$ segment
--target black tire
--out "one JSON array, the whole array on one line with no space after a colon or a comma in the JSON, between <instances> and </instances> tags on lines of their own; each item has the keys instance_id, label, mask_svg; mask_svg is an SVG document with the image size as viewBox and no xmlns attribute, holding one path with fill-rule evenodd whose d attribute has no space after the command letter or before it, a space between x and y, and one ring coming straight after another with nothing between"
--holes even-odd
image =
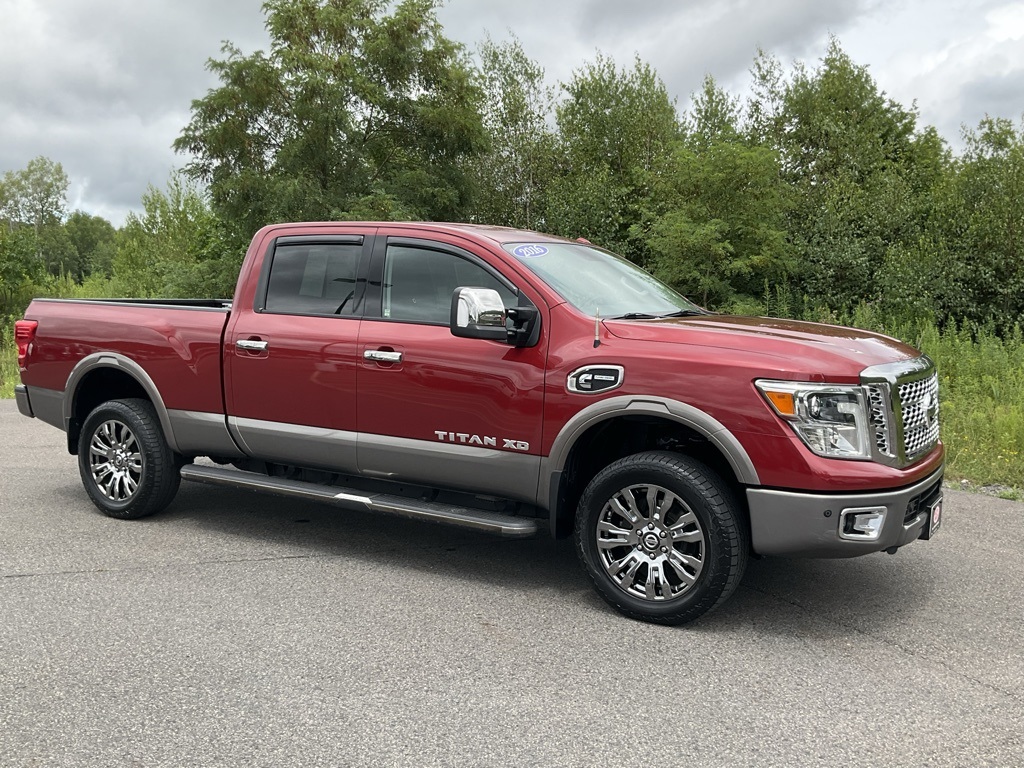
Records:
<instances>
[{"instance_id":1,"label":"black tire","mask_svg":"<svg viewBox=\"0 0 1024 768\"><path fill-rule=\"evenodd\" d=\"M91 500L106 515L120 519L138 519L160 511L170 504L177 492L180 480L175 454L167 444L154 408L149 401L141 399L126 399L105 402L94 409L85 420L79 439L78 461L82 481Z\"/></svg>"},{"instance_id":2,"label":"black tire","mask_svg":"<svg viewBox=\"0 0 1024 768\"><path fill-rule=\"evenodd\" d=\"M598 473L588 485L577 508L575 536L579 558L602 598L629 618L675 626L694 620L722 604L738 586L747 564L750 532L734 491L709 467L685 455L658 451L635 454L614 462Z\"/></svg>"}]
</instances>

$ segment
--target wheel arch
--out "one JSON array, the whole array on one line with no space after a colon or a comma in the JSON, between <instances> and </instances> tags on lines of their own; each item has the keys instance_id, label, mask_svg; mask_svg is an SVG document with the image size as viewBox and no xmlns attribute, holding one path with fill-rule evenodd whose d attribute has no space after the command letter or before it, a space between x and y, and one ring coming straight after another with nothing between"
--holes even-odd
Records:
<instances>
[{"instance_id":1,"label":"wheel arch","mask_svg":"<svg viewBox=\"0 0 1024 768\"><path fill-rule=\"evenodd\" d=\"M127 398L141 398L151 402L155 410L166 441L173 451L178 451L169 415L158 389L149 374L135 361L121 354L110 352L102 352L89 355L78 362L69 376L64 390L63 415L69 453L77 454L80 429L88 414L98 405L106 401Z\"/></svg>"},{"instance_id":2,"label":"wheel arch","mask_svg":"<svg viewBox=\"0 0 1024 768\"><path fill-rule=\"evenodd\" d=\"M587 482L608 463L631 453L665 447L664 443L677 445L676 449L703 461L721 474L725 480L739 486L759 486L760 481L754 464L740 442L720 421L694 406L667 398L625 395L602 400L577 413L560 431L542 468L537 502L548 509L552 536L561 537L570 534L575 506Z\"/></svg>"}]
</instances>

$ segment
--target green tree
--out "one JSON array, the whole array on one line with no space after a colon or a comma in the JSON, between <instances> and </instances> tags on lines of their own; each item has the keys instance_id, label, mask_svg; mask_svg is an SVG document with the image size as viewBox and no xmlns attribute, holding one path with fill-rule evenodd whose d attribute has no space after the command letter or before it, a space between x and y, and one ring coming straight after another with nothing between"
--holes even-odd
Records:
<instances>
[{"instance_id":1,"label":"green tree","mask_svg":"<svg viewBox=\"0 0 1024 768\"><path fill-rule=\"evenodd\" d=\"M970 309L965 308L964 315L977 322L992 322L1002 330L1008 330L1024 316L1024 168L1024 121L1019 132L1008 118L984 118L976 131L965 131L966 152L955 166L957 202L964 212L961 228L947 233L947 239L957 244L961 263L971 270L970 288L967 299Z\"/></svg>"},{"instance_id":2,"label":"green tree","mask_svg":"<svg viewBox=\"0 0 1024 768\"><path fill-rule=\"evenodd\" d=\"M37 260L53 275L83 273L77 252L71 244L63 228L67 205L66 197L69 180L61 164L40 156L30 161L24 169L6 172L0 182L0 219L9 231L27 227L33 230Z\"/></svg>"},{"instance_id":3,"label":"green tree","mask_svg":"<svg viewBox=\"0 0 1024 768\"><path fill-rule=\"evenodd\" d=\"M692 106L682 122L682 129L688 145L695 150L699 151L724 142L736 142L740 140L740 123L741 111L739 99L729 94L716 83L713 77L707 75L702 83L701 90L692 96Z\"/></svg>"},{"instance_id":4,"label":"green tree","mask_svg":"<svg viewBox=\"0 0 1024 768\"><path fill-rule=\"evenodd\" d=\"M101 216L89 214L77 209L67 219L64 225L65 231L78 256L79 272L73 275L79 283L87 274L95 273L110 277L112 268L112 262L115 250L116 230L110 222Z\"/></svg>"},{"instance_id":5,"label":"green tree","mask_svg":"<svg viewBox=\"0 0 1024 768\"><path fill-rule=\"evenodd\" d=\"M143 210L141 214L130 213L119 235L113 263L113 284L117 293L128 296L151 297L231 296L244 251L232 250L218 220L212 211L205 194L186 178L175 174L169 181L165 191L150 187L143 197Z\"/></svg>"},{"instance_id":6,"label":"green tree","mask_svg":"<svg viewBox=\"0 0 1024 768\"><path fill-rule=\"evenodd\" d=\"M762 292L765 282L786 283L793 269L792 251L787 237L787 215L794 205L791 188L781 179L778 154L768 147L752 145L741 136L738 100L726 94L709 76L696 96L685 122L687 134L656 174L652 200L642 231L653 257L654 273L706 306L721 308L740 301L748 305Z\"/></svg>"},{"instance_id":7,"label":"green tree","mask_svg":"<svg viewBox=\"0 0 1024 768\"><path fill-rule=\"evenodd\" d=\"M1018 131L1009 119L986 117L975 130L964 130L964 155L953 159L933 194L931 212L924 235L909 248L897 247L890 252L883 274L886 304L893 306L903 301L916 309L916 315L935 319L942 325L952 321L968 324L972 329L989 326L1003 333L1011 332L1024 314L1024 181L1024 122Z\"/></svg>"},{"instance_id":8,"label":"green tree","mask_svg":"<svg viewBox=\"0 0 1024 768\"><path fill-rule=\"evenodd\" d=\"M483 124L488 137L488 149L469 162L476 188L471 218L484 223L532 229L544 228L545 194L553 172L554 134L550 127L554 101L553 89L545 85L543 69L527 57L517 38L500 45L487 38L479 47L478 53L483 101Z\"/></svg>"},{"instance_id":9,"label":"green tree","mask_svg":"<svg viewBox=\"0 0 1024 768\"><path fill-rule=\"evenodd\" d=\"M24 169L6 172L0 182L0 218L6 221L9 228L18 225L31 225L38 236L44 227L58 225L65 218L67 205L66 197L69 181L61 164L40 156L30 161Z\"/></svg>"},{"instance_id":10,"label":"green tree","mask_svg":"<svg viewBox=\"0 0 1024 768\"><path fill-rule=\"evenodd\" d=\"M631 68L619 69L611 58L601 55L574 73L572 80L563 86L565 97L556 110L559 139L559 171L548 192L546 229L571 237L583 236L642 263L648 258L642 240L637 241L630 230L640 221L649 198L654 172L671 151L672 144L679 137L679 124L673 101L669 97L663 83L651 67L637 58Z\"/></svg>"},{"instance_id":11,"label":"green tree","mask_svg":"<svg viewBox=\"0 0 1024 768\"><path fill-rule=\"evenodd\" d=\"M856 65L833 38L819 67L812 71L798 64L787 81L777 63L762 55L755 63L755 93L748 105L747 135L779 152L783 176L798 195L788 225L799 260L798 283L811 302L846 311L861 301L879 298L879 273L892 246L915 243L923 233L927 207L925 200L936 183L942 149L933 131L917 132L915 111L904 108L881 93L865 67Z\"/></svg>"},{"instance_id":12,"label":"green tree","mask_svg":"<svg viewBox=\"0 0 1024 768\"><path fill-rule=\"evenodd\" d=\"M207 63L220 80L220 86L192 104L192 117L174 146L193 157L185 169L192 178L208 183L214 207L238 236L249 236L259 227L273 221L343 218L370 213L386 217L459 219L468 206L469 190L464 160L481 150L485 139L479 112L480 94L462 47L443 36L435 11L437 0L403 0L395 6L385 0L269 0L262 5L271 42L269 53L244 54L231 44L224 45L225 58Z\"/></svg>"},{"instance_id":13,"label":"green tree","mask_svg":"<svg viewBox=\"0 0 1024 768\"><path fill-rule=\"evenodd\" d=\"M42 257L43 263L48 274L55 277L63 276L79 284L87 272L87 266L83 261L70 238L68 233L62 224L44 226L39 233L37 240L39 253Z\"/></svg>"},{"instance_id":14,"label":"green tree","mask_svg":"<svg viewBox=\"0 0 1024 768\"><path fill-rule=\"evenodd\" d=\"M752 143L771 146L781 149L784 130L783 105L786 88L785 74L779 60L759 47L750 71L751 77L750 94L745 107L744 133Z\"/></svg>"},{"instance_id":15,"label":"green tree","mask_svg":"<svg viewBox=\"0 0 1024 768\"><path fill-rule=\"evenodd\" d=\"M0 318L20 313L23 309L31 295L31 287L44 276L43 262L38 258L38 245L34 229L28 227L10 228L0 225Z\"/></svg>"}]
</instances>

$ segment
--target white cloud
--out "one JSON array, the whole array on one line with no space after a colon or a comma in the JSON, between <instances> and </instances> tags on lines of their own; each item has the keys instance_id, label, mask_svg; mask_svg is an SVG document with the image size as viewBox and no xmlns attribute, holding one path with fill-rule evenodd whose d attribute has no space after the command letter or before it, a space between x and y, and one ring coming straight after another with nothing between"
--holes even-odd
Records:
<instances>
[{"instance_id":1,"label":"white cloud","mask_svg":"<svg viewBox=\"0 0 1024 768\"><path fill-rule=\"evenodd\" d=\"M185 161L171 150L171 144L188 119L190 101L214 83L204 64L209 57L218 55L222 38L232 38L250 48L263 43L262 16L249 0L233 0L212 4L197 0L140 3L133 0L100 0L86 4L71 0L0 0L0 15L4 20L4 43L0 48L0 172L21 168L41 154L61 163L71 178L70 205L108 216L120 224L128 210L139 207L147 184L164 185L172 169Z\"/></svg>"},{"instance_id":2,"label":"white cloud","mask_svg":"<svg viewBox=\"0 0 1024 768\"><path fill-rule=\"evenodd\" d=\"M1024 4L1015 3L991 10L986 16L989 26L988 34L996 41L1019 40L1024 37Z\"/></svg>"},{"instance_id":3,"label":"white cloud","mask_svg":"<svg viewBox=\"0 0 1024 768\"><path fill-rule=\"evenodd\" d=\"M1024 5L980 0L961 2L954 0L935 0L931 3L905 2L895 7L882 25L879 18L864 19L855 31L844 42L855 61L868 64L880 87L898 101L908 106L916 101L923 124L935 126L954 148L960 148L960 126L975 127L985 115L1019 118L1024 108L1024 50L1019 41L1024 35Z\"/></svg>"},{"instance_id":4,"label":"white cloud","mask_svg":"<svg viewBox=\"0 0 1024 768\"><path fill-rule=\"evenodd\" d=\"M546 69L550 82L565 80L599 49L628 65L635 52L654 66L682 107L707 73L732 90L742 87L758 46L775 53L787 65L796 58L813 61L822 55L828 34L836 34L855 62L867 65L883 90L908 107L916 98L925 123L935 124L947 139L956 140L961 122L974 126L985 113L1017 118L1024 107L1024 4L999 0L673 0L563 0L450 0L438 13L448 35L472 47L488 31L499 41L511 31L521 38L525 51ZM189 104L216 82L205 69L206 59L219 56L221 41L230 39L246 53L268 45L256 0L92 0L0 0L5 35L0 50L0 172L22 167L41 154L62 163L72 179L71 204L120 222L127 211L139 207L147 184L164 185L172 168L186 162L169 147L189 118Z\"/></svg>"}]
</instances>

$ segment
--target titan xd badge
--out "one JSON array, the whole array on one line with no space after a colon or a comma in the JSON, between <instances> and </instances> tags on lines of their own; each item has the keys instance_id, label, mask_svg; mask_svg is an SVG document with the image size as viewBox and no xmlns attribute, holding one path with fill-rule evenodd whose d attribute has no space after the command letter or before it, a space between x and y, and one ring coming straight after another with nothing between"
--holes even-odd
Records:
<instances>
[{"instance_id":1,"label":"titan xd badge","mask_svg":"<svg viewBox=\"0 0 1024 768\"><path fill-rule=\"evenodd\" d=\"M615 365L590 365L578 369L569 374L567 381L567 387L570 392L585 394L595 394L611 390L620 386L624 379L624 367Z\"/></svg>"}]
</instances>

